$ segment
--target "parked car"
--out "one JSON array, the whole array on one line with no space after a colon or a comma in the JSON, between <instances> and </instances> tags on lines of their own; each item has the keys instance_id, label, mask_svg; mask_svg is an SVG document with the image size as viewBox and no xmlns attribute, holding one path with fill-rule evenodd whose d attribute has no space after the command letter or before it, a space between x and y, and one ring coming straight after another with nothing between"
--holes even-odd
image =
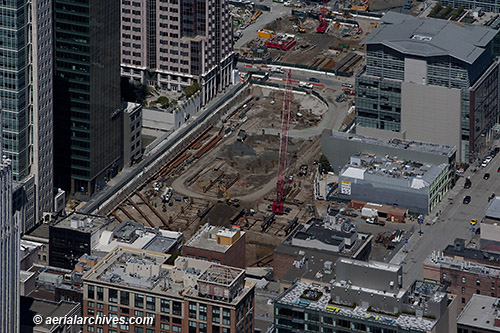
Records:
<instances>
[{"instance_id":1,"label":"parked car","mask_svg":"<svg viewBox=\"0 0 500 333\"><path fill-rule=\"evenodd\" d=\"M478 222L476 218L472 218L474 219L471 219L470 224L473 226L475 226L477 223Z\"/></svg>"},{"instance_id":2,"label":"parked car","mask_svg":"<svg viewBox=\"0 0 500 333\"><path fill-rule=\"evenodd\" d=\"M319 79L312 77L310 78L309 79L310 82L314 82L318 83L321 81Z\"/></svg>"},{"instance_id":3,"label":"parked car","mask_svg":"<svg viewBox=\"0 0 500 333\"><path fill-rule=\"evenodd\" d=\"M483 179L488 180L490 177L490 173L485 173L483 177Z\"/></svg>"},{"instance_id":4,"label":"parked car","mask_svg":"<svg viewBox=\"0 0 500 333\"><path fill-rule=\"evenodd\" d=\"M352 84L348 83L344 83L343 82L342 87L353 88L354 86Z\"/></svg>"},{"instance_id":5,"label":"parked car","mask_svg":"<svg viewBox=\"0 0 500 333\"><path fill-rule=\"evenodd\" d=\"M465 196L463 200L463 204L469 204L471 200L471 197L469 196Z\"/></svg>"},{"instance_id":6,"label":"parked car","mask_svg":"<svg viewBox=\"0 0 500 333\"><path fill-rule=\"evenodd\" d=\"M469 177L468 176L465 180L464 188L467 189L469 189L471 186L471 181Z\"/></svg>"}]
</instances>

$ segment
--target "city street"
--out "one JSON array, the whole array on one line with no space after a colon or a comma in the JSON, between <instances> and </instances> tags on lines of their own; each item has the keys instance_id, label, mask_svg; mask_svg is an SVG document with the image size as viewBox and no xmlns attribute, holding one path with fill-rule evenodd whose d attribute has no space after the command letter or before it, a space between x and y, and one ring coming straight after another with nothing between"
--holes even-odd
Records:
<instances>
[{"instance_id":1,"label":"city street","mask_svg":"<svg viewBox=\"0 0 500 333\"><path fill-rule=\"evenodd\" d=\"M470 244L473 237L471 230L470 219L477 218L479 222L484 216L486 207L488 203L488 198L492 193L496 193L500 194L500 173L496 172L500 165L500 157L498 156L492 160L488 166L483 169L479 169L475 174L470 171L475 166L471 166L450 192L446 196L441 203L426 219L422 228L423 234L420 238L418 231L418 226L416 226L416 231L409 241L408 248L412 248L403 262L404 272L407 277L404 284L407 286L415 279L421 279L423 276L423 261L427 257L434 251L442 251L447 245L452 244L455 238L462 238L466 240L466 244ZM472 185L470 189L464 189L464 183L467 176L471 177ZM462 203L463 199L466 195L471 196L471 202L467 205ZM487 180L482 179L485 173L490 173L491 177ZM475 236L472 245L479 246L475 240L479 236ZM441 215L436 219L436 212L441 211ZM426 223L431 223L431 225L426 225ZM480 222L476 227L480 227ZM450 201L448 198L454 198Z\"/></svg>"}]
</instances>

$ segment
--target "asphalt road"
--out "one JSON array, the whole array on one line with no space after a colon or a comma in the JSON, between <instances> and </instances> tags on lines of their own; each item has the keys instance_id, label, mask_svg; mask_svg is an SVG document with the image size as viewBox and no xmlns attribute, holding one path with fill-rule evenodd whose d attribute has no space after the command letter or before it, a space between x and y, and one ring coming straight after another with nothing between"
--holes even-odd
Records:
<instances>
[{"instance_id":1,"label":"asphalt road","mask_svg":"<svg viewBox=\"0 0 500 333\"><path fill-rule=\"evenodd\" d=\"M422 230L424 234L420 237L417 231L409 242L410 248L413 241L414 245L403 262L403 270L405 274L404 285L407 286L414 280L423 278L423 261L427 257L434 251L442 251L447 245L452 244L455 238L464 238L469 245L478 246L478 236L472 235L470 221L473 218L477 218L479 222L484 216L486 207L488 203L488 198L493 192L500 195L500 173L496 172L500 165L500 155L497 155L488 166L475 173L470 172L476 164L470 168L447 195L440 204L425 220L426 223L431 223L431 225L423 225ZM463 189L466 176L471 176L472 185L470 189ZM471 196L471 202L467 205L462 203L463 199L466 195ZM484 173L490 173L491 176L489 180L483 180ZM436 219L436 212L441 211L441 215ZM453 204L447 197L453 198ZM481 227L479 223L476 227ZM436 222L432 224L433 220Z\"/></svg>"}]
</instances>

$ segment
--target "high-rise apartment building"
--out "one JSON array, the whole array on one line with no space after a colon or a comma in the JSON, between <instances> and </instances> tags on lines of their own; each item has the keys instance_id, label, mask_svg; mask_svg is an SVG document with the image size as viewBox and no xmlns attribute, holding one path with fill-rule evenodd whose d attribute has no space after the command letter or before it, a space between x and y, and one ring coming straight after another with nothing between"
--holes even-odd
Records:
<instances>
[{"instance_id":1,"label":"high-rise apartment building","mask_svg":"<svg viewBox=\"0 0 500 333\"><path fill-rule=\"evenodd\" d=\"M221 265L211 262L183 257L178 257L170 262L170 255L120 246L116 248L88 272L83 277L84 291L83 316L103 316L124 318L143 317L152 321L146 322L127 323L109 326L100 324L85 325L84 332L108 332L112 330L123 332L175 332L250 333L254 331L254 299L255 283L245 280L245 270Z\"/></svg>"},{"instance_id":2,"label":"high-rise apartment building","mask_svg":"<svg viewBox=\"0 0 500 333\"><path fill-rule=\"evenodd\" d=\"M389 139L396 138L442 144L457 148L457 158L461 161L473 161L487 154L487 142L492 138L493 128L498 121L499 93L498 84L499 66L492 53L492 42L498 31L489 28L478 26L459 26L450 22L431 19L422 19L389 11L383 18L383 23L362 42L366 45L366 67L356 78L356 133L365 135Z\"/></svg>"},{"instance_id":3,"label":"high-rise apartment building","mask_svg":"<svg viewBox=\"0 0 500 333\"><path fill-rule=\"evenodd\" d=\"M14 216L12 208L12 180L13 174L11 162L0 157L0 332L19 332L19 300L20 260L19 256L20 242L19 218ZM3 152L0 148L0 154Z\"/></svg>"},{"instance_id":4,"label":"high-rise apartment building","mask_svg":"<svg viewBox=\"0 0 500 333\"><path fill-rule=\"evenodd\" d=\"M14 181L19 183L26 198L25 203L22 233L32 229L43 217L43 213L53 211L53 164L52 89L53 85L52 78L52 0L42 1L37 0L23 1L8 0L0 3L0 32L2 39L0 47L0 100L3 106L3 144L4 154L12 163Z\"/></svg>"},{"instance_id":5,"label":"high-rise apartment building","mask_svg":"<svg viewBox=\"0 0 500 333\"><path fill-rule=\"evenodd\" d=\"M55 134L55 175L57 186L86 197L92 194L98 186L115 175L121 166L122 109L120 94L120 56L118 51L120 47L120 1L80 0L55 0L55 16L54 20L55 32L55 104L54 108Z\"/></svg>"},{"instance_id":6,"label":"high-rise apartment building","mask_svg":"<svg viewBox=\"0 0 500 333\"><path fill-rule=\"evenodd\" d=\"M229 9L229 0L208 1L204 0L123 0L121 8L121 56L122 76L129 78L133 82L157 86L179 92L194 82L198 81L202 94L202 104L206 103L229 84L233 67L233 50L232 21Z\"/></svg>"}]
</instances>

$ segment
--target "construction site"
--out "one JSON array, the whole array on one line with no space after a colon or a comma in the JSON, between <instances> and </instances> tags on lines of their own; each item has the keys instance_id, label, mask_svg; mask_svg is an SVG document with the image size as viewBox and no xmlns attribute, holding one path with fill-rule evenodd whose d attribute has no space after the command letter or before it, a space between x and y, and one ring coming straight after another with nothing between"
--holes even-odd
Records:
<instances>
[{"instance_id":1,"label":"construction site","mask_svg":"<svg viewBox=\"0 0 500 333\"><path fill-rule=\"evenodd\" d=\"M323 128L346 130L353 121L352 102L353 88L351 84L326 87L317 80L313 89L294 79L290 71L279 70L272 85L264 83L270 76L258 74L244 91L236 103L215 122L208 126L164 164L158 172L112 209L109 214L119 221L130 219L155 227L182 232L187 240L205 223L243 229L247 233L246 266L264 266L269 264L274 250L300 223L326 214L328 207L347 208L343 203L330 204L318 191L336 187L337 177L325 177L319 167L321 152L320 134ZM249 49L257 44L268 49L273 58L343 72L350 77L362 63L362 49L359 44L365 35L376 27L377 21L350 17L344 13L334 21L331 15L337 15L320 6L318 12L306 15L297 12L272 22L257 32L255 38L245 46ZM378 257L384 258L390 250L391 238L410 228L403 224L389 222L382 232L379 225L366 224L364 219L359 218L358 225L377 237ZM266 14L261 11L251 11L244 6L236 8L243 18L237 25L250 24ZM261 65L256 71L271 73L271 69Z\"/></svg>"},{"instance_id":2,"label":"construction site","mask_svg":"<svg viewBox=\"0 0 500 333\"><path fill-rule=\"evenodd\" d=\"M308 5L296 3L290 4L285 14L266 24L262 29L247 31L238 30L237 35L246 34L252 34L251 40L238 48L240 59L251 61L278 62L302 65L334 72L338 75L351 76L361 67L364 50L361 41L378 26L380 18L388 9L406 13L418 12L423 5L416 2L400 0L388 1L377 0L351 1L325 1L317 3L312 2ZM259 11L259 17L270 15L265 12Z\"/></svg>"}]
</instances>

